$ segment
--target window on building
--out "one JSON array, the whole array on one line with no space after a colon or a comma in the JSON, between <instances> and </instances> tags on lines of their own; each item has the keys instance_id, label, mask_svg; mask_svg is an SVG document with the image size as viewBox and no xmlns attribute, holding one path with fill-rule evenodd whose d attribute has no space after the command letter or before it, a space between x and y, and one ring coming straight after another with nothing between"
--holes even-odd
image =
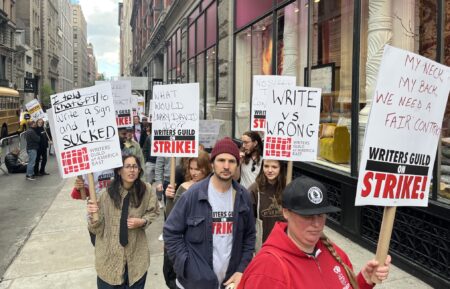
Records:
<instances>
[{"instance_id":1,"label":"window on building","mask_svg":"<svg viewBox=\"0 0 450 289\"><path fill-rule=\"evenodd\" d=\"M26 56L26 63L29 65L33 64L32 63L32 57L28 56Z\"/></svg>"},{"instance_id":2,"label":"window on building","mask_svg":"<svg viewBox=\"0 0 450 289\"><path fill-rule=\"evenodd\" d=\"M207 97L206 102L206 119L214 119L217 100L216 97L216 77L217 79L216 70L216 50L214 46L208 50L207 49L206 56L206 93Z\"/></svg>"}]
</instances>

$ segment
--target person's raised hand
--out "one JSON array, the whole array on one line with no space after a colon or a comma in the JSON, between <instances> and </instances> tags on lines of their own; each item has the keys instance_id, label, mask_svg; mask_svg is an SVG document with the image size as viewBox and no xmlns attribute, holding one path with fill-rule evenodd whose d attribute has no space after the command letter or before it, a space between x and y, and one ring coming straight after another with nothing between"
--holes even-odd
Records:
<instances>
[{"instance_id":1,"label":"person's raised hand","mask_svg":"<svg viewBox=\"0 0 450 289\"><path fill-rule=\"evenodd\" d=\"M391 260L391 256L389 254L387 257L384 265L379 265L379 263L377 260L373 259L367 262L361 270L361 274L362 274L367 284L368 284L372 285L373 283L371 280L373 276L374 276L381 281L387 280L389 273Z\"/></svg>"},{"instance_id":2,"label":"person's raised hand","mask_svg":"<svg viewBox=\"0 0 450 289\"><path fill-rule=\"evenodd\" d=\"M166 197L171 198L173 199L175 196L175 189L170 183L166 189L165 193Z\"/></svg>"}]
</instances>

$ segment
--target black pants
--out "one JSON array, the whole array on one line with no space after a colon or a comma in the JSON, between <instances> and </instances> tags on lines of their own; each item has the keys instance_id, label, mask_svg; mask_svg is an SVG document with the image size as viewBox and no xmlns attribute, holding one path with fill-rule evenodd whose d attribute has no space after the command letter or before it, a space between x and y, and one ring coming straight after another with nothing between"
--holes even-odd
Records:
<instances>
[{"instance_id":1,"label":"black pants","mask_svg":"<svg viewBox=\"0 0 450 289\"><path fill-rule=\"evenodd\" d=\"M40 148L39 150L38 148L36 160L34 168L34 174L37 175L38 173L42 173L41 174L45 172L45 168L47 161L47 148ZM39 167L39 162L40 164L40 170Z\"/></svg>"},{"instance_id":2,"label":"black pants","mask_svg":"<svg viewBox=\"0 0 450 289\"><path fill-rule=\"evenodd\" d=\"M163 268L163 273L166 284L168 288L173 289L177 289L176 282L176 274L173 268L173 264L169 257L167 252L166 247L164 247L164 251Z\"/></svg>"},{"instance_id":3,"label":"black pants","mask_svg":"<svg viewBox=\"0 0 450 289\"><path fill-rule=\"evenodd\" d=\"M10 170L8 167L8 172L13 174L20 173L26 173L27 166L25 165L19 165L19 166L15 168Z\"/></svg>"},{"instance_id":4,"label":"black pants","mask_svg":"<svg viewBox=\"0 0 450 289\"><path fill-rule=\"evenodd\" d=\"M111 285L107 283L98 277L97 278L97 288L100 289L144 289L145 286L147 273L145 273L143 277L142 277L135 283L131 286L129 286L128 274L128 270L126 266L124 276L124 283L120 285Z\"/></svg>"}]
</instances>

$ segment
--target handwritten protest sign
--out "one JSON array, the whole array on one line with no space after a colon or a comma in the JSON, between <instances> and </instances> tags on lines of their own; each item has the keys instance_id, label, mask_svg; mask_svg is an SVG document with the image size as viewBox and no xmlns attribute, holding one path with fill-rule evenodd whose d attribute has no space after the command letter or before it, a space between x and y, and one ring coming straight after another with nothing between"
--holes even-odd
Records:
<instances>
[{"instance_id":1,"label":"handwritten protest sign","mask_svg":"<svg viewBox=\"0 0 450 289\"><path fill-rule=\"evenodd\" d=\"M438 141L440 137L442 120L446 105L450 87L450 68L413 53L386 45L379 71L377 84L374 93L372 106L366 131L364 147L362 153L355 205L406 206L427 206L429 190Z\"/></svg>"},{"instance_id":2,"label":"handwritten protest sign","mask_svg":"<svg viewBox=\"0 0 450 289\"><path fill-rule=\"evenodd\" d=\"M267 112L267 122L265 138L264 158L269 159L295 161L311 161L316 160L317 156L318 131L319 125L321 92L321 88L297 87L294 86L289 88L275 87L267 98L266 103L270 108Z\"/></svg>"},{"instance_id":3,"label":"handwritten protest sign","mask_svg":"<svg viewBox=\"0 0 450 289\"><path fill-rule=\"evenodd\" d=\"M213 148L218 138L221 127L225 121L221 120L200 120L199 127L199 133L200 131L199 140L200 144L201 144L206 148Z\"/></svg>"},{"instance_id":4,"label":"handwritten protest sign","mask_svg":"<svg viewBox=\"0 0 450 289\"><path fill-rule=\"evenodd\" d=\"M33 99L25 105L30 115L32 120L37 120L43 118L43 119L47 118L41 107L40 103L35 99Z\"/></svg>"},{"instance_id":5,"label":"handwritten protest sign","mask_svg":"<svg viewBox=\"0 0 450 289\"><path fill-rule=\"evenodd\" d=\"M95 172L122 166L121 152L113 107L113 100L112 96L111 85L109 83L56 94L51 96L51 102L53 109L52 119L54 127L54 132L55 148L57 152L59 164L62 169L62 177L66 178L82 174Z\"/></svg>"},{"instance_id":6,"label":"handwritten protest sign","mask_svg":"<svg viewBox=\"0 0 450 289\"><path fill-rule=\"evenodd\" d=\"M133 125L132 119L133 115L133 100L131 92L131 82L128 80L121 80L117 81L111 81L107 82L103 81L95 81L96 85L106 83L110 83L112 88L112 92L117 125L118 128L128 127Z\"/></svg>"},{"instance_id":7,"label":"handwritten protest sign","mask_svg":"<svg viewBox=\"0 0 450 289\"><path fill-rule=\"evenodd\" d=\"M153 87L153 112L150 113L153 115L152 152L152 156L179 157L195 157L198 155L199 121L199 83L189 83L187 84L157 85Z\"/></svg>"},{"instance_id":8,"label":"handwritten protest sign","mask_svg":"<svg viewBox=\"0 0 450 289\"><path fill-rule=\"evenodd\" d=\"M251 131L264 131L265 127L266 113L266 99L271 93L273 89L279 86L283 87L286 86L291 87L296 85L296 78L291 76L264 75L253 75L252 98L251 123Z\"/></svg>"}]
</instances>

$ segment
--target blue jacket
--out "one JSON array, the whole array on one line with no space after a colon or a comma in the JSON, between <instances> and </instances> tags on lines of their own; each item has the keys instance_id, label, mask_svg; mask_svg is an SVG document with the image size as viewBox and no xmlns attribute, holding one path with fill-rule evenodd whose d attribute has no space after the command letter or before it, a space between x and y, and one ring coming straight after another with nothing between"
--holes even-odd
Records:
<instances>
[{"instance_id":1,"label":"blue jacket","mask_svg":"<svg viewBox=\"0 0 450 289\"><path fill-rule=\"evenodd\" d=\"M215 289L219 287L218 280L213 270L213 246L212 209L208 200L208 187L211 176L190 187L176 203L164 225L163 232L165 245L168 253L173 262L178 281L182 284L185 289ZM255 220L249 194L244 187L233 180L232 186L235 193L233 235L233 241L230 261L224 281L228 280L234 272L243 272L252 259L255 245ZM221 288L225 287L221 283Z\"/></svg>"}]
</instances>

